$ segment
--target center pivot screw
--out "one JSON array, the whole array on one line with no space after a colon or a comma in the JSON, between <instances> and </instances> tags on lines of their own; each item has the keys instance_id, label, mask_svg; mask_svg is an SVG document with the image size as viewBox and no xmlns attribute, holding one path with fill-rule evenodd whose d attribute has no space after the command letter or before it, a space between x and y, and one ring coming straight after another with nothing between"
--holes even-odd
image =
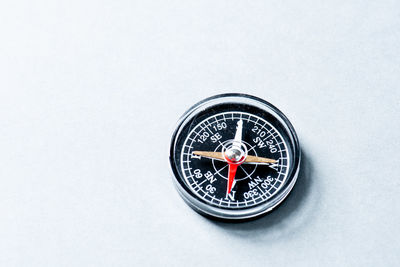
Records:
<instances>
[{"instance_id":1,"label":"center pivot screw","mask_svg":"<svg viewBox=\"0 0 400 267\"><path fill-rule=\"evenodd\" d=\"M233 147L229 149L225 151L225 153L228 159L229 159L234 162L236 162L240 160L243 154L243 152L239 149Z\"/></svg>"}]
</instances>

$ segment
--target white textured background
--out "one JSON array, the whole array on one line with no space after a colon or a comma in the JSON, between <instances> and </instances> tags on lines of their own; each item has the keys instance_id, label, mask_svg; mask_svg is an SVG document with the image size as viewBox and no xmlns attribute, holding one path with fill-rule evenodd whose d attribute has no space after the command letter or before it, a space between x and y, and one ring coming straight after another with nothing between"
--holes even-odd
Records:
<instances>
[{"instance_id":1,"label":"white textured background","mask_svg":"<svg viewBox=\"0 0 400 267\"><path fill-rule=\"evenodd\" d=\"M0 266L332 266L399 266L400 262L400 27L400 1L392 1L115 1L3 1L0 5ZM243 224L214 223L198 215L185 205L173 187L169 171L168 150L170 135L178 118L189 106L206 97L223 92L240 92L253 94L273 103L289 117L297 130L304 154L301 175L293 192L279 209L257 221Z\"/></svg>"}]
</instances>

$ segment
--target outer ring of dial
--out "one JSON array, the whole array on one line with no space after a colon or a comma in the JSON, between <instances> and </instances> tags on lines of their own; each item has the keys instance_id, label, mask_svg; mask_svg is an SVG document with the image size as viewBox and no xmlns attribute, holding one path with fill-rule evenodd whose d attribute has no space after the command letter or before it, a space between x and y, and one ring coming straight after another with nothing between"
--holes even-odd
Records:
<instances>
[{"instance_id":1,"label":"outer ring of dial","mask_svg":"<svg viewBox=\"0 0 400 267\"><path fill-rule=\"evenodd\" d=\"M274 106L268 102L259 98L250 95L233 93L218 95L207 98L191 107L180 119L172 136L170 148L170 163L173 174L173 180L176 187L181 196L189 206L201 214L214 218L228 220L241 220L254 218L269 212L281 203L285 199L292 189L296 181L298 176L301 157L300 149L298 139L294 128L284 114ZM176 154L175 151L178 138L182 130L192 118L202 111L210 107L223 103L238 104L247 104L255 106L273 115L283 126L289 137L289 145L293 151L293 157L286 181L276 194L261 204L256 206L238 210L215 207L199 199L186 184L184 177L182 177L178 170L181 166L176 166L175 159Z\"/></svg>"}]
</instances>

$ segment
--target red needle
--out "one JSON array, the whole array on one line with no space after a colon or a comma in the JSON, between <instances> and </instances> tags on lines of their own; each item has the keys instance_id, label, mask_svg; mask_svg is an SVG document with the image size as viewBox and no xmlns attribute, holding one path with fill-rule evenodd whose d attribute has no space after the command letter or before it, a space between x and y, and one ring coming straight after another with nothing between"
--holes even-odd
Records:
<instances>
[{"instance_id":1,"label":"red needle","mask_svg":"<svg viewBox=\"0 0 400 267\"><path fill-rule=\"evenodd\" d=\"M228 180L227 193L228 195L231 191L233 183L236 173L237 169L239 165L240 164L228 163L229 165L229 171Z\"/></svg>"}]
</instances>

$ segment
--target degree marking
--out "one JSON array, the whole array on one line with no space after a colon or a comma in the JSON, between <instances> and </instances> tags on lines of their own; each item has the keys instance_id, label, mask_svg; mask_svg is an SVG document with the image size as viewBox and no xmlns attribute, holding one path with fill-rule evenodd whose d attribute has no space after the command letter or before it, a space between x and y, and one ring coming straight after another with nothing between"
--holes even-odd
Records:
<instances>
[{"instance_id":1,"label":"degree marking","mask_svg":"<svg viewBox=\"0 0 400 267\"><path fill-rule=\"evenodd\" d=\"M206 124L205 127L210 133L212 136L214 134L209 128L208 126L211 126L209 125L207 126Z\"/></svg>"},{"instance_id":2,"label":"degree marking","mask_svg":"<svg viewBox=\"0 0 400 267\"><path fill-rule=\"evenodd\" d=\"M263 200L263 197L265 193L257 184L256 188L263 194L260 195Z\"/></svg>"},{"instance_id":3,"label":"degree marking","mask_svg":"<svg viewBox=\"0 0 400 267\"><path fill-rule=\"evenodd\" d=\"M194 188L198 187L199 189L199 190L203 188L201 187L200 187L203 183L207 181L207 179L206 179L200 183L199 184L195 181L193 182L197 185L194 186Z\"/></svg>"}]
</instances>

